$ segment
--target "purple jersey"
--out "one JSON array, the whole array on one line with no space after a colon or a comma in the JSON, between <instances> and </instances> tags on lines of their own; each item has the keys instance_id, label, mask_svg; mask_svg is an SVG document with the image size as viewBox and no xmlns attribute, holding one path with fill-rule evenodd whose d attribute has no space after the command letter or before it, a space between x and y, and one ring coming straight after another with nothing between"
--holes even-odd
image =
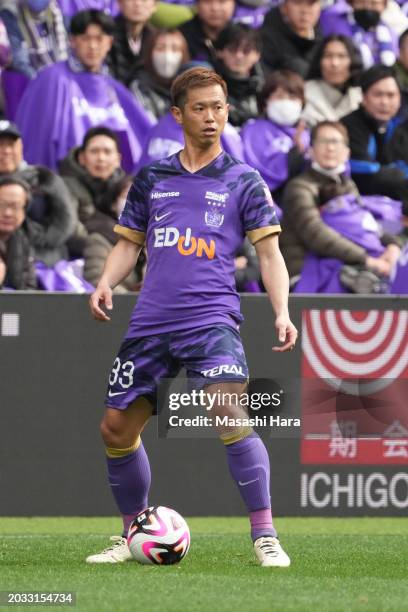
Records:
<instances>
[{"instance_id":1,"label":"purple jersey","mask_svg":"<svg viewBox=\"0 0 408 612\"><path fill-rule=\"evenodd\" d=\"M190 173L181 165L178 153L140 170L129 192L126 204L115 231L140 245L145 239L147 252L147 269L145 281L137 304L132 316L126 338L138 337L192 328L224 324L234 327L242 321L234 277L234 256L246 234L253 243L265 236L281 231L269 190L257 171L223 152L209 164L195 173Z\"/></svg>"}]
</instances>

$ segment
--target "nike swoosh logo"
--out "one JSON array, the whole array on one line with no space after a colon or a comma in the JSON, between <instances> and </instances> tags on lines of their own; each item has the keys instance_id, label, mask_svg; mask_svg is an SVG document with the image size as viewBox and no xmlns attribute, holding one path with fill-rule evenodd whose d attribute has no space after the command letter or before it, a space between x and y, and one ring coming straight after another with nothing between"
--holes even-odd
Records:
<instances>
[{"instance_id":1,"label":"nike swoosh logo","mask_svg":"<svg viewBox=\"0 0 408 612\"><path fill-rule=\"evenodd\" d=\"M168 212L160 216L159 217L156 213L155 217L155 221L160 221L166 217L170 214L171 214L171 210L170 212Z\"/></svg>"},{"instance_id":2,"label":"nike swoosh logo","mask_svg":"<svg viewBox=\"0 0 408 612\"><path fill-rule=\"evenodd\" d=\"M125 392L127 391L119 392L113 392L110 390L109 389L108 395L109 397L113 397L119 395L127 393Z\"/></svg>"},{"instance_id":3,"label":"nike swoosh logo","mask_svg":"<svg viewBox=\"0 0 408 612\"><path fill-rule=\"evenodd\" d=\"M242 482L240 480L238 484L241 486L245 486L254 482L258 481L259 480L259 476L258 478L256 478L252 480L246 481L248 482Z\"/></svg>"}]
</instances>

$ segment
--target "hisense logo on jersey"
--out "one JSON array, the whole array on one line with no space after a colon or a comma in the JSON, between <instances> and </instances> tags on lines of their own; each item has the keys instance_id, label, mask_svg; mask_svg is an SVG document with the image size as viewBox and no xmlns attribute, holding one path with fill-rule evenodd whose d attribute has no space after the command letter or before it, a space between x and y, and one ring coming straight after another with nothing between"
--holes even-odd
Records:
<instances>
[{"instance_id":1,"label":"hisense logo on jersey","mask_svg":"<svg viewBox=\"0 0 408 612\"><path fill-rule=\"evenodd\" d=\"M176 247L179 253L183 256L195 255L200 258L204 256L211 260L215 257L215 253L216 249L215 245L215 241L211 239L208 243L204 238L192 236L192 229L187 227L183 235L177 227L167 227L163 228L158 228L154 229L155 240L154 245L155 248Z\"/></svg>"},{"instance_id":2,"label":"hisense logo on jersey","mask_svg":"<svg viewBox=\"0 0 408 612\"><path fill-rule=\"evenodd\" d=\"M180 192L152 192L151 195L151 199L157 199L175 197L180 197Z\"/></svg>"}]
</instances>

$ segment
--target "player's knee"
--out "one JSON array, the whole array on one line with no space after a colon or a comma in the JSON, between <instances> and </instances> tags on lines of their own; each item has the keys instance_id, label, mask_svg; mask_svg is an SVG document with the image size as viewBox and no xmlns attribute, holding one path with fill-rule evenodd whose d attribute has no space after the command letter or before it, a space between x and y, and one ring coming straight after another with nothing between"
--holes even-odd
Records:
<instances>
[{"instance_id":1,"label":"player's knee","mask_svg":"<svg viewBox=\"0 0 408 612\"><path fill-rule=\"evenodd\" d=\"M123 448L129 445L129 441L128 436L125 431L123 431L119 424L113 423L108 420L104 418L101 423L100 428L101 435L106 447L119 448Z\"/></svg>"}]
</instances>

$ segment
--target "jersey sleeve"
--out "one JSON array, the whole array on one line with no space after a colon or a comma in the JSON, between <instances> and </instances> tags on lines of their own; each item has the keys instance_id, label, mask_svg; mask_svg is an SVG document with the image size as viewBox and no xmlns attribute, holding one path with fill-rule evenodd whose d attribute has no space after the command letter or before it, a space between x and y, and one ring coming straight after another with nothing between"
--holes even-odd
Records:
<instances>
[{"instance_id":1,"label":"jersey sleeve","mask_svg":"<svg viewBox=\"0 0 408 612\"><path fill-rule=\"evenodd\" d=\"M115 232L138 245L143 246L145 239L149 217L149 202L150 188L143 169L136 177L128 193L127 199L123 210L114 229Z\"/></svg>"},{"instance_id":2,"label":"jersey sleeve","mask_svg":"<svg viewBox=\"0 0 408 612\"><path fill-rule=\"evenodd\" d=\"M274 204L268 187L257 171L252 171L244 174L241 178L245 182L245 186L241 203L241 217L245 233L252 244L254 244L258 241L266 236L280 233L281 229Z\"/></svg>"}]
</instances>

